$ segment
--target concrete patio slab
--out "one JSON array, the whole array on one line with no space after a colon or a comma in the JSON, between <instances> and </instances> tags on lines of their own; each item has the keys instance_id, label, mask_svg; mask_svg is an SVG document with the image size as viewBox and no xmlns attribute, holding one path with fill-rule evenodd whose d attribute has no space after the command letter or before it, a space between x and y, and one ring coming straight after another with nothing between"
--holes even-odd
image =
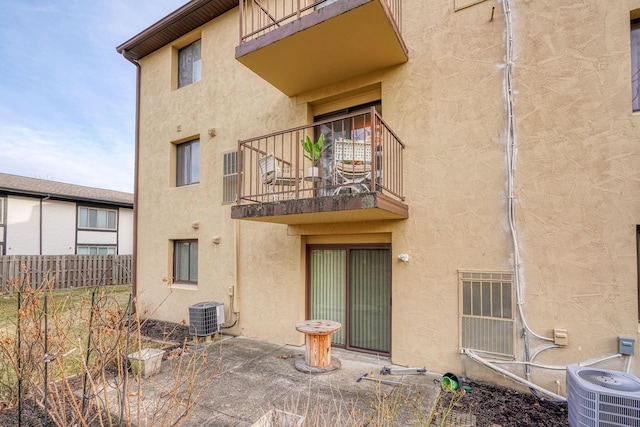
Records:
<instances>
[{"instance_id":1,"label":"concrete patio slab","mask_svg":"<svg viewBox=\"0 0 640 427\"><path fill-rule=\"evenodd\" d=\"M159 373L140 382L139 393L148 408L151 397L157 399L172 393L170 384L175 384L178 365L184 368L189 357L206 353L206 368L199 375L193 393L194 406L176 424L182 427L210 426L223 427L251 427L265 414L273 409L281 410L304 416L306 426L344 426L356 419L366 419L376 425L375 421L384 415L372 408L389 405L389 399L402 399L403 405L397 405L396 418L401 425L414 425L416 408L421 408L425 415L429 413L440 390L439 381L441 374L427 373L416 375L380 375L381 368L394 366L388 358L336 349L332 350L332 356L340 359L341 369L320 375L299 372L294 366L296 359L304 357L304 347L278 344L242 337L225 337L225 339L211 343L199 343L190 347L188 353L176 359L163 362ZM178 405L172 407L155 404L174 418L184 410ZM369 380L356 381L367 372L369 378L396 381L403 385L387 384ZM138 393L130 393L129 404L132 409L137 407ZM150 418L142 418L141 425L150 425ZM176 394L185 395L186 385ZM137 383L132 380L130 390L134 390Z\"/></svg>"}]
</instances>

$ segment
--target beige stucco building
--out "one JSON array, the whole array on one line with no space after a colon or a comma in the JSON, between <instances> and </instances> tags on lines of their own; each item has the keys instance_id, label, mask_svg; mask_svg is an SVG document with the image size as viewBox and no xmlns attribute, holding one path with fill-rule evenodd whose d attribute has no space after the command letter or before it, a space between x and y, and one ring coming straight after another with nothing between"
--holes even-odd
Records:
<instances>
[{"instance_id":1,"label":"beige stucco building","mask_svg":"<svg viewBox=\"0 0 640 427\"><path fill-rule=\"evenodd\" d=\"M640 365L630 356L618 355L619 337L638 341L638 225L640 221L640 115L637 98L640 0L527 1L423 0L334 0L302 10L287 10L296 1L262 0L262 10L238 0L194 0L118 47L118 51L138 66L138 113L136 203L136 282L138 305L149 317L177 322L188 319L188 306L205 301L224 302L229 333L302 346L305 337L293 327L300 320L327 317L344 325L333 344L351 349L389 355L394 363L496 381L503 378L460 351L467 348L489 361L494 359L558 366L596 361L595 366L640 374ZM532 366L529 379L541 387L564 395L564 371ZM306 137L325 146L314 166L299 142ZM499 365L525 379L522 364Z\"/></svg>"}]
</instances>

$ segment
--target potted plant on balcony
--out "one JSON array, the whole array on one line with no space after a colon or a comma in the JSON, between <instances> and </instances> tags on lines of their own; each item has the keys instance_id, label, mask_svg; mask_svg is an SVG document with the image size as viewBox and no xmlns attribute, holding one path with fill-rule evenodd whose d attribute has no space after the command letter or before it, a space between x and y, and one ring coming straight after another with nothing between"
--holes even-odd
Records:
<instances>
[{"instance_id":1,"label":"potted plant on balcony","mask_svg":"<svg viewBox=\"0 0 640 427\"><path fill-rule=\"evenodd\" d=\"M332 144L324 144L324 134L321 133L315 143L308 134L301 142L303 149L305 152L304 157L310 160L313 166L307 170L307 176L312 178L319 177L318 160L322 157L323 153L331 148Z\"/></svg>"}]
</instances>

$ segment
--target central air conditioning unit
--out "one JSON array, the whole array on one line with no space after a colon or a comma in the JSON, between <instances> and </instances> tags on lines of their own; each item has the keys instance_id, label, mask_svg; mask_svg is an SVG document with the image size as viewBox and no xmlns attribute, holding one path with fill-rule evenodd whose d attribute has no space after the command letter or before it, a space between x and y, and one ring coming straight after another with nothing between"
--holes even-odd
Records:
<instances>
[{"instance_id":1,"label":"central air conditioning unit","mask_svg":"<svg viewBox=\"0 0 640 427\"><path fill-rule=\"evenodd\" d=\"M632 375L622 372L584 367L576 365L567 366L566 372L568 412L569 423L571 427L640 427L640 379Z\"/></svg>"},{"instance_id":2,"label":"central air conditioning unit","mask_svg":"<svg viewBox=\"0 0 640 427\"><path fill-rule=\"evenodd\" d=\"M220 326L225 323L224 312L224 304L217 302L204 302L189 306L189 334L196 336L209 336L219 332L220 330Z\"/></svg>"}]
</instances>

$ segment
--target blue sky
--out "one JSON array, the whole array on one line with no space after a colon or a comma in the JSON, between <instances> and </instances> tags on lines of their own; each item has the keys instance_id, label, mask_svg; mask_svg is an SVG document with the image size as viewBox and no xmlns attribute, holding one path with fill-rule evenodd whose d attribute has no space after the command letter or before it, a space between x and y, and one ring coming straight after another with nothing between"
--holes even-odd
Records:
<instances>
[{"instance_id":1,"label":"blue sky","mask_svg":"<svg viewBox=\"0 0 640 427\"><path fill-rule=\"evenodd\" d=\"M129 192L133 192L135 97L135 66L116 52L114 48L189 1L187 0L1 0L0 5L0 131L0 172L24 176Z\"/></svg>"}]
</instances>

